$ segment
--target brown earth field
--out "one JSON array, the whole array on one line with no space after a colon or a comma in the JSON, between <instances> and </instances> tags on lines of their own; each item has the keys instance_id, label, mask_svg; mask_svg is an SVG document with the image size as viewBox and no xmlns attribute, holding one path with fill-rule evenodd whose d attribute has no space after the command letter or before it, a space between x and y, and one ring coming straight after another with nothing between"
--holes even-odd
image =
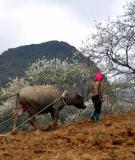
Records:
<instances>
[{"instance_id":1,"label":"brown earth field","mask_svg":"<svg viewBox=\"0 0 135 160\"><path fill-rule=\"evenodd\" d=\"M88 119L82 119L75 122L70 122L70 123L58 126L56 130L44 131L38 130L40 131L30 131L26 133L19 131L16 135L9 134L11 135L0 135L0 160L135 160L135 113L124 114L107 116L101 116L101 123L97 125L92 120Z\"/></svg>"}]
</instances>

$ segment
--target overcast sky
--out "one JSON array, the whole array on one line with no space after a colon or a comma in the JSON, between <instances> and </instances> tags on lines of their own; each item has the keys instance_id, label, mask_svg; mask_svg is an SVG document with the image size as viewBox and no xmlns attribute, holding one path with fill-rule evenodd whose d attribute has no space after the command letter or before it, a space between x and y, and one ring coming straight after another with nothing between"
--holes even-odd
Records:
<instances>
[{"instance_id":1,"label":"overcast sky","mask_svg":"<svg viewBox=\"0 0 135 160\"><path fill-rule=\"evenodd\" d=\"M0 0L0 53L1 53L9 48L17 47L21 45L35 44L45 42L50 40L54 40L65 41L78 48L81 47L81 43L91 32L94 26L94 20L101 21L105 20L109 17L114 18L123 13L123 5L126 5L126 2L130 2L132 0Z\"/></svg>"}]
</instances>

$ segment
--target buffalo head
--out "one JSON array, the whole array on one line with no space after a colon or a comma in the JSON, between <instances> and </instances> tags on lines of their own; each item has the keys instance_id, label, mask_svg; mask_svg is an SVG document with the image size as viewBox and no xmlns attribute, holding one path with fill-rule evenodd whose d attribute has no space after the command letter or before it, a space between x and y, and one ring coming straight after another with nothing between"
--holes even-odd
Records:
<instances>
[{"instance_id":1,"label":"buffalo head","mask_svg":"<svg viewBox=\"0 0 135 160\"><path fill-rule=\"evenodd\" d=\"M63 98L67 105L73 105L77 108L81 109L85 109L86 107L84 103L84 97L79 94L80 93L74 92L66 92Z\"/></svg>"}]
</instances>

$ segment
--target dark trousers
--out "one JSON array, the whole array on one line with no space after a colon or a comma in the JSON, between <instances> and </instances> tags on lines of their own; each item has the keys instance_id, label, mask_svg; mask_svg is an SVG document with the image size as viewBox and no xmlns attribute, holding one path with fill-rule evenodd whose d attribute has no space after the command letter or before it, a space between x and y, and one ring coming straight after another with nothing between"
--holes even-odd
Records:
<instances>
[{"instance_id":1,"label":"dark trousers","mask_svg":"<svg viewBox=\"0 0 135 160\"><path fill-rule=\"evenodd\" d=\"M96 114L100 114L101 112L101 108L102 102L100 98L99 99L99 95L95 95L97 96L92 96L92 101L94 105L95 113Z\"/></svg>"}]
</instances>

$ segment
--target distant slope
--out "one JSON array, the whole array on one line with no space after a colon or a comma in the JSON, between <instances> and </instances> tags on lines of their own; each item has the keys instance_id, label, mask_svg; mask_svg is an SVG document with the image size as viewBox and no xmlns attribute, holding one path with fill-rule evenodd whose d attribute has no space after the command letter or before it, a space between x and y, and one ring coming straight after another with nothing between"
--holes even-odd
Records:
<instances>
[{"instance_id":1,"label":"distant slope","mask_svg":"<svg viewBox=\"0 0 135 160\"><path fill-rule=\"evenodd\" d=\"M9 77L12 78L13 78L17 76L19 77L23 75L25 70L26 70L29 65L36 61L36 59L41 58L44 56L45 57L49 59L55 58L59 58L64 59L68 57L70 59L77 50L76 48L65 42L60 41L50 41L39 44L34 44L23 46L22 46L15 48L9 49L6 51L1 55L0 56L0 85L4 85L7 81L8 83Z\"/></svg>"}]
</instances>

